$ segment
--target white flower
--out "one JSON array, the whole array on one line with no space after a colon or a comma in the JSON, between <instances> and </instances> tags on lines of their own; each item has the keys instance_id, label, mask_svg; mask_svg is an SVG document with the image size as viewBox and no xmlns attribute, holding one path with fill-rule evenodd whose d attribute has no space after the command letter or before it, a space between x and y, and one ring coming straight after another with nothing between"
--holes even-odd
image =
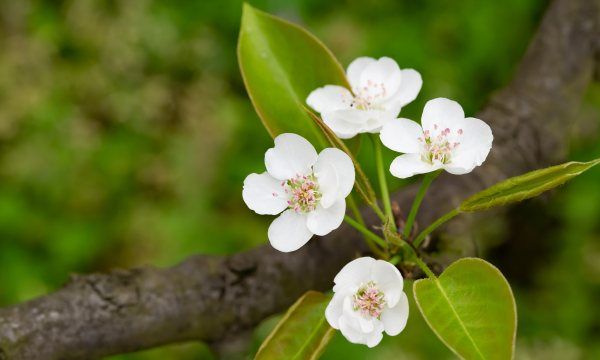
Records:
<instances>
[{"instance_id":1,"label":"white flower","mask_svg":"<svg viewBox=\"0 0 600 360\"><path fill-rule=\"evenodd\" d=\"M311 92L306 101L308 105L321 114L323 121L341 138L350 138L359 133L368 132L377 133L385 122L397 117L402 107L415 99L422 86L422 79L420 74L412 69L401 70L396 62L392 58L384 57L377 60L369 57L359 57L348 66L347 76L352 92L344 87L335 85L326 85Z\"/></svg>"},{"instance_id":2,"label":"white flower","mask_svg":"<svg viewBox=\"0 0 600 360\"><path fill-rule=\"evenodd\" d=\"M309 241L313 234L323 236L338 228L343 220L346 208L345 198L349 195L354 185L355 173L353 163L347 154L337 148L326 148L318 156L313 146L304 138L296 134L286 133L275 137L275 146L265 153L265 163L267 171L261 174L252 173L245 179L242 194L245 202L249 208L259 214L281 215L273 221L268 230L268 238L274 248L283 252L295 251Z\"/></svg>"},{"instance_id":3,"label":"white flower","mask_svg":"<svg viewBox=\"0 0 600 360\"><path fill-rule=\"evenodd\" d=\"M326 310L326 319L333 328L339 329L350 342L374 347L382 340L384 330L390 336L398 335L405 327L409 312L407 295L403 292L403 279L398 269L388 262L367 257L361 257L347 264L335 277L334 295Z\"/></svg>"},{"instance_id":4,"label":"white flower","mask_svg":"<svg viewBox=\"0 0 600 360\"><path fill-rule=\"evenodd\" d=\"M416 122L406 119L399 119L391 121L385 124L380 133L380 138L384 145L392 150L403 153L394 160L390 167L390 173L399 178L407 178L413 175L431 172L439 169L443 169L450 173L458 175L468 173L484 162L491 148L493 137L491 129L484 121L474 118L465 118L462 107L456 102L445 98L437 98L427 102L424 108L421 121L422 127Z\"/></svg>"}]
</instances>

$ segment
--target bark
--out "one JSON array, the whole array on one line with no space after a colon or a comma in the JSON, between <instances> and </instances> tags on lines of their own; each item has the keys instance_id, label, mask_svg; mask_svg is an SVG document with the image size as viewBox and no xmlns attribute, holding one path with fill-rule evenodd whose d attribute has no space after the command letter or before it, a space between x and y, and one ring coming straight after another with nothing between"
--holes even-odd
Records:
<instances>
[{"instance_id":1,"label":"bark","mask_svg":"<svg viewBox=\"0 0 600 360\"><path fill-rule=\"evenodd\" d=\"M166 269L150 267L73 277L64 287L53 293L25 303L0 309L0 359L91 359L179 342L192 340L219 343L227 342L232 336L246 332L268 316L283 310L308 289L326 290L331 287L333 277L345 263L366 252L358 233L347 227L343 227L331 235L314 239L299 251L287 254L280 253L267 246L227 257L207 256L194 256L174 267ZM484 166L467 176L443 176L438 179L423 204L419 222L427 224L470 194L505 178L563 160L570 120L587 86L597 71L600 45L600 4L598 0L556 0L549 7L511 83L495 95L478 115L492 126L495 138L493 150ZM407 209L414 190L409 190L393 195L402 208ZM448 231L465 231L472 224L468 221L453 221Z\"/></svg>"}]
</instances>

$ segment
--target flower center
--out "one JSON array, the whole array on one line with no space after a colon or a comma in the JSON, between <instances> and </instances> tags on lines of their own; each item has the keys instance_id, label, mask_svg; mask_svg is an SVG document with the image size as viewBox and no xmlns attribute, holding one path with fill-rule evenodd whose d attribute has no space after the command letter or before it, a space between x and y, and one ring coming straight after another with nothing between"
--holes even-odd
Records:
<instances>
[{"instance_id":1,"label":"flower center","mask_svg":"<svg viewBox=\"0 0 600 360\"><path fill-rule=\"evenodd\" d=\"M281 183L284 188L284 192L290 194L290 199L287 201L289 208L299 213L307 213L315 210L322 196L321 192L319 190L319 185L314 174L308 175L297 175L293 178Z\"/></svg>"},{"instance_id":2,"label":"flower center","mask_svg":"<svg viewBox=\"0 0 600 360\"><path fill-rule=\"evenodd\" d=\"M367 85L360 88L353 88L355 95L351 102L350 106L359 110L381 110L381 106L377 106L377 102L386 98L387 92L384 83L376 83L368 79Z\"/></svg>"},{"instance_id":3,"label":"flower center","mask_svg":"<svg viewBox=\"0 0 600 360\"><path fill-rule=\"evenodd\" d=\"M371 281L361 286L353 297L353 309L360 312L362 315L377 318L379 318L383 310L386 303L385 298L385 294L377 288L375 282Z\"/></svg>"},{"instance_id":4,"label":"flower center","mask_svg":"<svg viewBox=\"0 0 600 360\"><path fill-rule=\"evenodd\" d=\"M424 131L424 136L417 139L424 145L424 151L421 157L422 160L430 164L438 163L443 164L447 164L451 162L453 152L460 144L460 142L452 141L464 133L462 129L458 129L456 133L457 136L452 136L450 128L446 128L435 136L432 135L429 130ZM434 130L437 130L438 124L434 125Z\"/></svg>"}]
</instances>

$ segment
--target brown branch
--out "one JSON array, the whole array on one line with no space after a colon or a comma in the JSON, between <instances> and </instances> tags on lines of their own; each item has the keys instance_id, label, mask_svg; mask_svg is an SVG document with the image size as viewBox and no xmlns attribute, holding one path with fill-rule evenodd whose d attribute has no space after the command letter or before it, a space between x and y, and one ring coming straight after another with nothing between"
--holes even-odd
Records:
<instances>
[{"instance_id":1,"label":"brown branch","mask_svg":"<svg viewBox=\"0 0 600 360\"><path fill-rule=\"evenodd\" d=\"M282 311L308 289L326 290L330 288L333 276L347 262L365 251L358 233L344 227L329 236L312 240L307 246L291 254L280 253L267 246L229 257L194 256L177 266L165 270L151 267L75 277L59 291L32 301L0 310L0 359L89 359L148 348L170 343L192 340L219 342L250 329L267 316ZM494 96L479 116L492 126L495 135L494 148L485 166L468 176L442 176L425 201L419 221L425 223L431 221L467 195L498 180L558 161L563 157L569 120L593 75L599 47L600 5L597 0L555 0L549 8L511 83ZM403 191L394 197L403 208L407 208L412 191Z\"/></svg>"}]
</instances>

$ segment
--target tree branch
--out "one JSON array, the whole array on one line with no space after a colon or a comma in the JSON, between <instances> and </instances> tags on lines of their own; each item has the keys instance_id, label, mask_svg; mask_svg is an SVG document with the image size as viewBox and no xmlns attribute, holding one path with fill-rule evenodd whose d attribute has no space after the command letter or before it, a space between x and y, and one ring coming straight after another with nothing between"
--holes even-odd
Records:
<instances>
[{"instance_id":1,"label":"tree branch","mask_svg":"<svg viewBox=\"0 0 600 360\"><path fill-rule=\"evenodd\" d=\"M299 251L287 254L278 252L267 246L229 257L195 256L172 268L162 269L151 267L74 277L61 289L51 294L16 306L0 309L0 359L88 359L149 348L165 344L193 340L218 342L252 328L263 319L286 308L299 296L309 289L324 290L331 288L333 277L346 262L366 252L358 233L346 226L331 235L313 240ZM469 176L441 176L423 203L419 222L428 223L468 195L499 180L559 161L564 155L569 121L596 69L600 35L600 5L598 0L556 0L550 6L511 83L492 97L489 103L478 115L492 126L495 137L494 147L485 165ZM406 209L415 189L395 194L395 200Z\"/></svg>"}]
</instances>

